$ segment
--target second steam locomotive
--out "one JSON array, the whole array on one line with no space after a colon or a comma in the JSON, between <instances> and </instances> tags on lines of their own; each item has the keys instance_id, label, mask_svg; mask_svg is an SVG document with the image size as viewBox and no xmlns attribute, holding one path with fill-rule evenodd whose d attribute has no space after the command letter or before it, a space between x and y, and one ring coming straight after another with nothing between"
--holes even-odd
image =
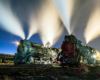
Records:
<instances>
[{"instance_id":1,"label":"second steam locomotive","mask_svg":"<svg viewBox=\"0 0 100 80\"><path fill-rule=\"evenodd\" d=\"M76 39L76 37L75 36L71 34L72 35L66 36L65 35L65 39L62 44L61 48L62 50L59 54L56 60L57 61L59 61L66 64L69 64L74 65L72 64L76 65L80 65L80 63L86 63L90 64L97 63L97 58L98 56L96 55L100 55L98 50L97 50L93 48L88 46L89 45L83 46L81 41Z\"/></svg>"}]
</instances>

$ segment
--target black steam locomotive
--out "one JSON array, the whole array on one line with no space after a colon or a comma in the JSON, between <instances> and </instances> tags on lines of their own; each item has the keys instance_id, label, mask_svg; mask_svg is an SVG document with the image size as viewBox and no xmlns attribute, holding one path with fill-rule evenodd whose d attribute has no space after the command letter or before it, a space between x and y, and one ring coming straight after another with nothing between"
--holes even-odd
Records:
<instances>
[{"instance_id":1,"label":"black steam locomotive","mask_svg":"<svg viewBox=\"0 0 100 80\"><path fill-rule=\"evenodd\" d=\"M50 49L44 48L44 46L40 44L34 43L28 40L20 40L20 42L17 49L17 53L15 53L14 62L16 64L32 63L37 64L49 64L54 62L59 52L59 49L55 48L52 49L48 48Z\"/></svg>"}]
</instances>

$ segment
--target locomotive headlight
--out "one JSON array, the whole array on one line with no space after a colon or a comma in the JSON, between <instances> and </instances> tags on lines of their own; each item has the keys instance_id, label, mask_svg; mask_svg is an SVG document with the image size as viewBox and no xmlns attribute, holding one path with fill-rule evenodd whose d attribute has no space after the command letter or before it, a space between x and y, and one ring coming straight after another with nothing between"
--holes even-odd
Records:
<instances>
[{"instance_id":1,"label":"locomotive headlight","mask_svg":"<svg viewBox=\"0 0 100 80\"><path fill-rule=\"evenodd\" d=\"M16 41L15 42L11 42L17 45L20 45L20 42Z\"/></svg>"},{"instance_id":2,"label":"locomotive headlight","mask_svg":"<svg viewBox=\"0 0 100 80\"><path fill-rule=\"evenodd\" d=\"M15 44L20 45L20 43L18 42Z\"/></svg>"},{"instance_id":3,"label":"locomotive headlight","mask_svg":"<svg viewBox=\"0 0 100 80\"><path fill-rule=\"evenodd\" d=\"M96 55L93 55L93 58L96 58Z\"/></svg>"}]
</instances>

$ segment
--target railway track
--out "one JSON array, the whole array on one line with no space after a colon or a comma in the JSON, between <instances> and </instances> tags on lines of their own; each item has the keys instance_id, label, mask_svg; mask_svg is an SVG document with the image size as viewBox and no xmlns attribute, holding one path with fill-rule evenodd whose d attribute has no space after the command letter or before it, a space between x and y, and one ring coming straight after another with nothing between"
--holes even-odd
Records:
<instances>
[{"instance_id":1,"label":"railway track","mask_svg":"<svg viewBox=\"0 0 100 80\"><path fill-rule=\"evenodd\" d=\"M0 65L0 70L3 69L23 69L36 68L55 68L62 67L61 64L62 63L49 64L28 64L14 65L15 64L10 65L12 64L8 65L8 63L6 64ZM88 66L95 66L93 67L97 66L100 66L100 64L85 64ZM70 69L69 65L65 65L64 67L69 67ZM82 63L80 66L83 65ZM74 66L73 65L73 67L74 67Z\"/></svg>"}]
</instances>

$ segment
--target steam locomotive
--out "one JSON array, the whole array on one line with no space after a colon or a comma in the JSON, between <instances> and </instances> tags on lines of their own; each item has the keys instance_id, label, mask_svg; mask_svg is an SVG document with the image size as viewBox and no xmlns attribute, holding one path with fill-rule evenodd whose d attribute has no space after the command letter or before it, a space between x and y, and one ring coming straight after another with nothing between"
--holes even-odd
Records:
<instances>
[{"instance_id":1,"label":"steam locomotive","mask_svg":"<svg viewBox=\"0 0 100 80\"><path fill-rule=\"evenodd\" d=\"M14 60L15 65L18 64L30 63L39 64L37 63L42 64L49 64L54 62L59 52L59 49L55 48L52 49L48 48L50 49L44 48L44 46L40 44L34 43L28 40L20 40L20 42L17 49L17 53L15 53L15 56L13 62Z\"/></svg>"},{"instance_id":2,"label":"steam locomotive","mask_svg":"<svg viewBox=\"0 0 100 80\"><path fill-rule=\"evenodd\" d=\"M81 63L86 63L90 64L97 63L96 57L97 58L98 57L97 54L99 54L99 51L93 48L88 46L89 45L83 46L81 41L77 39L76 38L75 36L71 34L72 35L66 36L65 35L65 40L63 42L61 47L62 51L60 52L55 60L56 61L58 62L59 60L62 64L66 65L66 64L79 66Z\"/></svg>"}]
</instances>

